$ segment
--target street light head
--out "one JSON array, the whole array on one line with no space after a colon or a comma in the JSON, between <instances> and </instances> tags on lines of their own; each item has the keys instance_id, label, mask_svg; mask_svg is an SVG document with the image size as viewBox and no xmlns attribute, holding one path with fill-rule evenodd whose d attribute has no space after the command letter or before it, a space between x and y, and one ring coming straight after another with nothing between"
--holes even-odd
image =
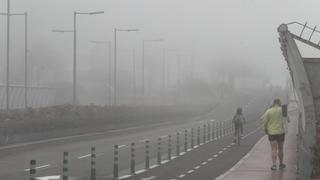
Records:
<instances>
[{"instance_id":1,"label":"street light head","mask_svg":"<svg viewBox=\"0 0 320 180\"><path fill-rule=\"evenodd\" d=\"M128 29L127 31L131 32L132 31L141 31L138 29Z\"/></svg>"},{"instance_id":2,"label":"street light head","mask_svg":"<svg viewBox=\"0 0 320 180\"><path fill-rule=\"evenodd\" d=\"M96 11L98 12L93 12L87 13L90 15L103 14L105 12L103 11Z\"/></svg>"}]
</instances>

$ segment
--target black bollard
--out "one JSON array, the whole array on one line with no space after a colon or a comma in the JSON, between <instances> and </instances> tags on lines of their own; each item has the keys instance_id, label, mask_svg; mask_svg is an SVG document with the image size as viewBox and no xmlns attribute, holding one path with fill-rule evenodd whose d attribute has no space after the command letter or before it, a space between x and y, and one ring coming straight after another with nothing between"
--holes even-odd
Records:
<instances>
[{"instance_id":1,"label":"black bollard","mask_svg":"<svg viewBox=\"0 0 320 180\"><path fill-rule=\"evenodd\" d=\"M68 180L68 152L64 152L63 155L63 163L62 176L62 180Z\"/></svg>"},{"instance_id":2,"label":"black bollard","mask_svg":"<svg viewBox=\"0 0 320 180\"><path fill-rule=\"evenodd\" d=\"M31 160L30 163L29 176L29 180L36 180L36 168L35 170L36 166L36 160Z\"/></svg>"},{"instance_id":3,"label":"black bollard","mask_svg":"<svg viewBox=\"0 0 320 180\"><path fill-rule=\"evenodd\" d=\"M184 140L184 151L187 152L188 148L188 140L187 136L188 134L188 130L185 130L184 135L185 135Z\"/></svg>"},{"instance_id":4,"label":"black bollard","mask_svg":"<svg viewBox=\"0 0 320 180\"><path fill-rule=\"evenodd\" d=\"M150 147L149 142L150 144L149 140L146 140L145 143L145 169L149 169L150 167L150 153L149 149Z\"/></svg>"},{"instance_id":5,"label":"black bollard","mask_svg":"<svg viewBox=\"0 0 320 180\"><path fill-rule=\"evenodd\" d=\"M119 169L118 163L119 159L118 157L119 153L119 149L118 145L114 145L114 162L113 173L113 177L114 179L118 179L119 175L118 174L118 167Z\"/></svg>"},{"instance_id":6,"label":"black bollard","mask_svg":"<svg viewBox=\"0 0 320 180\"><path fill-rule=\"evenodd\" d=\"M133 141L131 144L131 155L130 166L130 170L131 174L135 174L135 144Z\"/></svg>"},{"instance_id":7,"label":"black bollard","mask_svg":"<svg viewBox=\"0 0 320 180\"><path fill-rule=\"evenodd\" d=\"M177 132L176 143L176 155L179 156L180 154L180 145L179 138L180 134L181 133Z\"/></svg>"},{"instance_id":8,"label":"black bollard","mask_svg":"<svg viewBox=\"0 0 320 180\"><path fill-rule=\"evenodd\" d=\"M171 135L168 135L168 160L171 160L171 154L172 148L171 139Z\"/></svg>"},{"instance_id":9,"label":"black bollard","mask_svg":"<svg viewBox=\"0 0 320 180\"><path fill-rule=\"evenodd\" d=\"M91 179L92 180L96 180L96 156L95 147L91 147L91 177L90 175Z\"/></svg>"},{"instance_id":10,"label":"black bollard","mask_svg":"<svg viewBox=\"0 0 320 180\"><path fill-rule=\"evenodd\" d=\"M191 149L195 148L194 147L194 130L195 129L191 128Z\"/></svg>"}]
</instances>

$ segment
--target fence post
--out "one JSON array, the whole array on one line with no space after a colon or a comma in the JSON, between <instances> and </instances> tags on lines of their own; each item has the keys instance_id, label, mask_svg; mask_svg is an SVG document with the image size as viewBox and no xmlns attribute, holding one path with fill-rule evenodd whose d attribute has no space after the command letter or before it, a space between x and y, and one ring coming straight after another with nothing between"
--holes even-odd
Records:
<instances>
[{"instance_id":1,"label":"fence post","mask_svg":"<svg viewBox=\"0 0 320 180\"><path fill-rule=\"evenodd\" d=\"M208 130L207 135L207 141L209 142L211 137L210 134L210 129L211 131L210 124L208 121L207 126L207 132Z\"/></svg>"},{"instance_id":2,"label":"fence post","mask_svg":"<svg viewBox=\"0 0 320 180\"><path fill-rule=\"evenodd\" d=\"M130 166L130 170L131 174L135 174L135 144L133 141L131 144L131 155Z\"/></svg>"},{"instance_id":3,"label":"fence post","mask_svg":"<svg viewBox=\"0 0 320 180\"><path fill-rule=\"evenodd\" d=\"M188 134L188 130L185 130L184 135L185 133L184 144L184 149L186 153L188 149L188 140L187 136Z\"/></svg>"},{"instance_id":4,"label":"fence post","mask_svg":"<svg viewBox=\"0 0 320 180\"><path fill-rule=\"evenodd\" d=\"M171 160L171 150L172 146L171 141L171 135L168 135L168 160Z\"/></svg>"},{"instance_id":5,"label":"fence post","mask_svg":"<svg viewBox=\"0 0 320 180\"><path fill-rule=\"evenodd\" d=\"M194 130L195 129L191 128L191 149L195 148L194 147Z\"/></svg>"},{"instance_id":6,"label":"fence post","mask_svg":"<svg viewBox=\"0 0 320 180\"><path fill-rule=\"evenodd\" d=\"M157 162L159 166L161 163L161 137L159 137L158 140L158 147L157 158Z\"/></svg>"},{"instance_id":7,"label":"fence post","mask_svg":"<svg viewBox=\"0 0 320 180\"><path fill-rule=\"evenodd\" d=\"M36 160L31 160L30 163L29 176L29 180L36 180L36 168L35 170L36 164Z\"/></svg>"},{"instance_id":8,"label":"fence post","mask_svg":"<svg viewBox=\"0 0 320 180\"><path fill-rule=\"evenodd\" d=\"M91 180L95 180L96 178L96 158L95 147L91 147Z\"/></svg>"},{"instance_id":9,"label":"fence post","mask_svg":"<svg viewBox=\"0 0 320 180\"><path fill-rule=\"evenodd\" d=\"M200 126L198 126L197 137L197 145L200 146Z\"/></svg>"},{"instance_id":10,"label":"fence post","mask_svg":"<svg viewBox=\"0 0 320 180\"><path fill-rule=\"evenodd\" d=\"M68 152L63 152L63 163L62 176L62 180L68 180Z\"/></svg>"},{"instance_id":11,"label":"fence post","mask_svg":"<svg viewBox=\"0 0 320 180\"><path fill-rule=\"evenodd\" d=\"M219 130L220 128L219 132L220 130L220 139L222 136L222 123L221 120L219 124L221 124L218 126L220 126Z\"/></svg>"},{"instance_id":12,"label":"fence post","mask_svg":"<svg viewBox=\"0 0 320 180\"><path fill-rule=\"evenodd\" d=\"M212 125L212 133L211 131L212 135L212 140L215 140L215 128L214 130L215 126L215 122L213 120Z\"/></svg>"},{"instance_id":13,"label":"fence post","mask_svg":"<svg viewBox=\"0 0 320 180\"><path fill-rule=\"evenodd\" d=\"M179 136L179 134L181 133L177 132L176 143L176 155L179 156L180 154L180 149Z\"/></svg>"},{"instance_id":14,"label":"fence post","mask_svg":"<svg viewBox=\"0 0 320 180\"><path fill-rule=\"evenodd\" d=\"M222 122L223 132L223 138L225 135L225 121Z\"/></svg>"},{"instance_id":15,"label":"fence post","mask_svg":"<svg viewBox=\"0 0 320 180\"><path fill-rule=\"evenodd\" d=\"M203 144L207 143L206 142L206 124L204 124L203 127Z\"/></svg>"},{"instance_id":16,"label":"fence post","mask_svg":"<svg viewBox=\"0 0 320 180\"><path fill-rule=\"evenodd\" d=\"M118 165L119 157L118 159L119 152L119 148L117 144L115 145L114 146L114 162L113 173L113 177L114 179L118 179Z\"/></svg>"},{"instance_id":17,"label":"fence post","mask_svg":"<svg viewBox=\"0 0 320 180\"><path fill-rule=\"evenodd\" d=\"M149 169L150 165L150 156L149 153L150 155L149 148L150 148L149 144L149 140L146 140L145 143L145 169Z\"/></svg>"}]
</instances>

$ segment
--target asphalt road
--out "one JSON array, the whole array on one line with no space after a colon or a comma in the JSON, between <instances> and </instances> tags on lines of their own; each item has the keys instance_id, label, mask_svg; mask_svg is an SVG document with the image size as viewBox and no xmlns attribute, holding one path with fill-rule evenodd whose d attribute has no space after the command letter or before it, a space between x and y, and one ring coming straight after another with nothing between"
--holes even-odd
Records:
<instances>
[{"instance_id":1,"label":"asphalt road","mask_svg":"<svg viewBox=\"0 0 320 180\"><path fill-rule=\"evenodd\" d=\"M253 121L257 119L266 106L270 101L269 96L256 95L253 99L251 95L241 97L231 102L227 102L219 108L207 115L200 117L203 119L192 118L188 119L184 122L168 122L139 127L132 127L124 129L112 130L102 133L80 136L70 137L13 146L5 148L0 148L0 179L17 180L24 179L28 179L29 160L33 159L37 160L37 176L41 179L56 179L62 173L62 153L65 151L69 152L69 171L70 179L89 179L90 175L90 149L93 145L96 149L97 160L96 165L97 179L112 179L113 163L113 145L117 144L121 147L119 153L119 176L123 176L129 174L130 150L130 142L136 142L136 170L138 171L144 168L145 145L143 140L150 139L150 155L151 159L150 166L156 164L157 146L157 138L162 137L161 149L162 153L162 161L166 160L167 156L167 135L172 134L173 147L175 147L176 132L181 132L180 141L180 148L183 153L184 145L183 135L185 128L189 130L188 140L190 141L190 129L201 127L201 137L203 137L203 125L209 123L217 122L226 120L230 120L237 106L244 106L244 111L248 116L248 121ZM227 170L249 151L252 145L263 135L258 131L243 139L243 144L239 147L232 145L228 148L232 141L231 135L227 135L216 140L206 143L195 149L167 163L143 173L129 178L131 179L151 178L162 179L177 179L180 175L185 174L182 178L191 179L212 179ZM246 127L246 132L251 132L257 127L257 123L249 123ZM203 163L207 165L202 165L197 170L193 169ZM175 148L171 151L175 156ZM217 154L218 152L218 157L212 157Z\"/></svg>"}]
</instances>

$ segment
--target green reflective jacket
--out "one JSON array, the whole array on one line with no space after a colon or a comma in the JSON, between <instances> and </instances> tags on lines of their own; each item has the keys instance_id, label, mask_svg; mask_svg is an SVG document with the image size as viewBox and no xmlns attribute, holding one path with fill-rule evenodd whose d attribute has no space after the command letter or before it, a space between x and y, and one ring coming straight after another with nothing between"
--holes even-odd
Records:
<instances>
[{"instance_id":1,"label":"green reflective jacket","mask_svg":"<svg viewBox=\"0 0 320 180\"><path fill-rule=\"evenodd\" d=\"M284 134L285 133L283 119L282 113L282 109L280 106L276 105L269 109L268 109L264 115L264 128L266 133L270 135Z\"/></svg>"}]
</instances>

